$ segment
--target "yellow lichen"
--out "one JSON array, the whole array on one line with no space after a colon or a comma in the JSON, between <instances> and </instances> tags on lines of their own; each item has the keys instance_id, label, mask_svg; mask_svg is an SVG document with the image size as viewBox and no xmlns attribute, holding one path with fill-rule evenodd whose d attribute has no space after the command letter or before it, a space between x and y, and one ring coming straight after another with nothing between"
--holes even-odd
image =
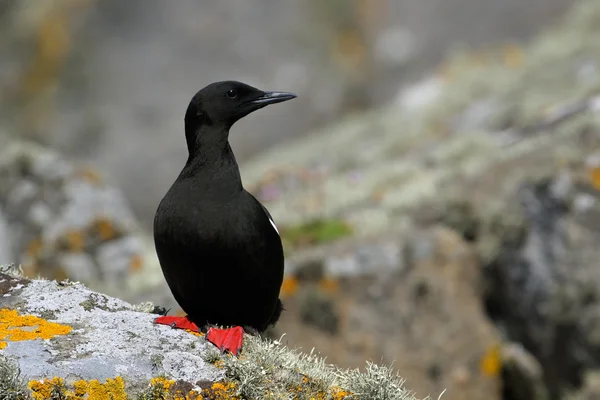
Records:
<instances>
[{"instance_id":1,"label":"yellow lichen","mask_svg":"<svg viewBox=\"0 0 600 400\"><path fill-rule=\"evenodd\" d=\"M343 389L339 387L332 387L330 390L330 394L333 400L341 400L345 399L345 398L353 395L353 393L349 391Z\"/></svg>"},{"instance_id":2,"label":"yellow lichen","mask_svg":"<svg viewBox=\"0 0 600 400\"><path fill-rule=\"evenodd\" d=\"M502 366L501 356L500 351L500 345L494 345L488 349L482 358L480 364L480 369L482 373L486 376L492 377L496 377L500 374Z\"/></svg>"},{"instance_id":3,"label":"yellow lichen","mask_svg":"<svg viewBox=\"0 0 600 400\"><path fill-rule=\"evenodd\" d=\"M63 394L64 390L64 382L62 378L54 377L55 378L39 381L31 381L28 383L28 387L32 392L32 396L34 400L44 400L49 399L58 394Z\"/></svg>"},{"instance_id":4,"label":"yellow lichen","mask_svg":"<svg viewBox=\"0 0 600 400\"><path fill-rule=\"evenodd\" d=\"M49 339L57 335L63 335L68 333L73 329L69 326L50 322L32 315L20 316L16 310L0 309L0 345L6 348L6 341L19 341L41 339Z\"/></svg>"},{"instance_id":5,"label":"yellow lichen","mask_svg":"<svg viewBox=\"0 0 600 400\"><path fill-rule=\"evenodd\" d=\"M230 383L220 382L215 382L210 388L204 389L202 393L205 394L208 398L216 400L237 400L241 399L240 397L235 395L236 391L235 383L228 382Z\"/></svg>"},{"instance_id":6,"label":"yellow lichen","mask_svg":"<svg viewBox=\"0 0 600 400\"><path fill-rule=\"evenodd\" d=\"M84 380L80 380L75 382L74 381L73 387L74 385L74 395L77 396L82 397L87 393L88 389L88 382Z\"/></svg>"},{"instance_id":7,"label":"yellow lichen","mask_svg":"<svg viewBox=\"0 0 600 400\"><path fill-rule=\"evenodd\" d=\"M107 241L112 239L117 236L117 232L112 223L108 219L104 218L98 218L94 223L95 230L96 230L99 236L103 241Z\"/></svg>"},{"instance_id":8,"label":"yellow lichen","mask_svg":"<svg viewBox=\"0 0 600 400\"><path fill-rule=\"evenodd\" d=\"M84 250L85 246L85 238L83 233L78 231L69 231L64 236L64 240L66 244L68 250L72 252L80 252Z\"/></svg>"},{"instance_id":9,"label":"yellow lichen","mask_svg":"<svg viewBox=\"0 0 600 400\"><path fill-rule=\"evenodd\" d=\"M598 190L599 188L600 190L600 167L596 166L589 168L589 178L593 187Z\"/></svg>"},{"instance_id":10,"label":"yellow lichen","mask_svg":"<svg viewBox=\"0 0 600 400\"><path fill-rule=\"evenodd\" d=\"M134 255L136 256L133 256L130 262L130 270L131 272L135 272L139 271L142 267L143 266L142 257L138 255Z\"/></svg>"},{"instance_id":11,"label":"yellow lichen","mask_svg":"<svg viewBox=\"0 0 600 400\"><path fill-rule=\"evenodd\" d=\"M292 277L285 277L281 286L281 292L282 296L290 296L296 293L298 289L299 283L298 279L294 276L290 276Z\"/></svg>"},{"instance_id":12,"label":"yellow lichen","mask_svg":"<svg viewBox=\"0 0 600 400\"><path fill-rule=\"evenodd\" d=\"M73 385L73 390L67 390L63 379L58 377L53 378L40 381L30 381L28 386L32 393L33 400L44 400L58 398L65 400L127 400L124 381L121 377L117 376L115 379L108 378L105 383L101 383L97 380L89 380L91 381L82 380L76 381Z\"/></svg>"},{"instance_id":13,"label":"yellow lichen","mask_svg":"<svg viewBox=\"0 0 600 400\"><path fill-rule=\"evenodd\" d=\"M337 280L330 278L322 278L319 282L319 284L320 288L326 292L333 293L335 293L339 291L339 284Z\"/></svg>"},{"instance_id":14,"label":"yellow lichen","mask_svg":"<svg viewBox=\"0 0 600 400\"><path fill-rule=\"evenodd\" d=\"M203 396L197 391L192 389L186 393L185 391L179 388L176 381L161 376L159 377L152 378L150 382L150 392L141 397L144 399L148 398L155 399L189 400L202 400Z\"/></svg>"},{"instance_id":15,"label":"yellow lichen","mask_svg":"<svg viewBox=\"0 0 600 400\"><path fill-rule=\"evenodd\" d=\"M85 169L80 170L78 175L80 176L92 184L98 184L102 182L102 178L99 173L94 170L89 168L85 168Z\"/></svg>"},{"instance_id":16,"label":"yellow lichen","mask_svg":"<svg viewBox=\"0 0 600 400\"><path fill-rule=\"evenodd\" d=\"M153 387L160 387L166 391L176 382L174 380L170 380L164 377L156 377L151 379L150 384Z\"/></svg>"}]
</instances>

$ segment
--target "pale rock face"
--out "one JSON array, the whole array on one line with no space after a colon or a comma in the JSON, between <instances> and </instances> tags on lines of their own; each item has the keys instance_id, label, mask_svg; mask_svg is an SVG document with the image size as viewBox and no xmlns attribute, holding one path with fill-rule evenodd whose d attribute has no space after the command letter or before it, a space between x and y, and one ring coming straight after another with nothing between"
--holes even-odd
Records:
<instances>
[{"instance_id":1,"label":"pale rock face","mask_svg":"<svg viewBox=\"0 0 600 400\"><path fill-rule=\"evenodd\" d=\"M209 345L203 338L181 330L153 324L154 314L134 311L134 307L124 301L96 293L77 283L60 284L54 281L37 280L29 281L12 278L7 275L0 275L3 281L0 286L3 296L0 300L0 310L15 309L20 316L32 315L62 326L72 327L71 331L65 334L58 334L46 340L41 339L18 341L7 340L2 354L17 359L24 379L29 380L59 377L72 379L97 380L103 382L108 378L123 377L131 386L145 387L151 378L164 374L172 379L194 383L202 380L215 381L222 377L222 371L203 360L203 355Z\"/></svg>"}]
</instances>

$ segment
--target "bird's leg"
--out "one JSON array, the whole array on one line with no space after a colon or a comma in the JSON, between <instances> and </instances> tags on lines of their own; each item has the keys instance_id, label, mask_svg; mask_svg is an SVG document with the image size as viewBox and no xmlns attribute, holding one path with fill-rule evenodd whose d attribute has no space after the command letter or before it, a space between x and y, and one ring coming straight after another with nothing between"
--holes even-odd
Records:
<instances>
[{"instance_id":1,"label":"bird's leg","mask_svg":"<svg viewBox=\"0 0 600 400\"><path fill-rule=\"evenodd\" d=\"M234 326L234 327L223 329L212 327L209 328L206 335L207 340L215 345L222 351L228 351L237 356L238 353L242 346L244 330L241 326Z\"/></svg>"},{"instance_id":2,"label":"bird's leg","mask_svg":"<svg viewBox=\"0 0 600 400\"><path fill-rule=\"evenodd\" d=\"M157 317L154 321L155 324L167 325L174 328L183 329L189 330L195 332L199 332L198 326L188 318L188 316L183 317L173 316L160 316L162 317Z\"/></svg>"}]
</instances>

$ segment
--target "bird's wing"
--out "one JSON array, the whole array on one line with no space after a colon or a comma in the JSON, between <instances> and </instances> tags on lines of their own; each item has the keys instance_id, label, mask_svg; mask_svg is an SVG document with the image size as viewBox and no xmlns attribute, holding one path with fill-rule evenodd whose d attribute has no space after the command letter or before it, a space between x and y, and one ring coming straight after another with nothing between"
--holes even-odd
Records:
<instances>
[{"instance_id":1,"label":"bird's wing","mask_svg":"<svg viewBox=\"0 0 600 400\"><path fill-rule=\"evenodd\" d=\"M261 204L261 206L265 212L269 220L269 221L279 236L279 232L273 219L268 210Z\"/></svg>"}]
</instances>

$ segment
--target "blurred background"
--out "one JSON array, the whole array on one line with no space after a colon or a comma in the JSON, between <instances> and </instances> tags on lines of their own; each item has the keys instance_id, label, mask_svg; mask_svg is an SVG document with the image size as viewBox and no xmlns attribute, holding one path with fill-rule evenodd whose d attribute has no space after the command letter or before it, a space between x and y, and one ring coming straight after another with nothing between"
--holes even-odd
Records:
<instances>
[{"instance_id":1,"label":"blurred background","mask_svg":"<svg viewBox=\"0 0 600 400\"><path fill-rule=\"evenodd\" d=\"M597 250L600 240L600 96L600 3L593 0L235 0L166 0L0 0L0 263L19 262L28 276L79 280L94 288L136 303L149 300L180 312L163 280L151 240L152 219L158 203L181 169L187 156L183 130L183 113L195 92L213 81L235 79L266 90L292 91L299 96L294 102L256 112L235 125L230 138L241 168L245 186L267 205L281 230L287 255L286 278L281 291L287 310L280 324L268 334L307 351L314 347L331 361L345 367L363 367L365 360L392 363L419 397L445 392L444 399L590 399L600 396L600 273Z\"/></svg>"}]
</instances>

